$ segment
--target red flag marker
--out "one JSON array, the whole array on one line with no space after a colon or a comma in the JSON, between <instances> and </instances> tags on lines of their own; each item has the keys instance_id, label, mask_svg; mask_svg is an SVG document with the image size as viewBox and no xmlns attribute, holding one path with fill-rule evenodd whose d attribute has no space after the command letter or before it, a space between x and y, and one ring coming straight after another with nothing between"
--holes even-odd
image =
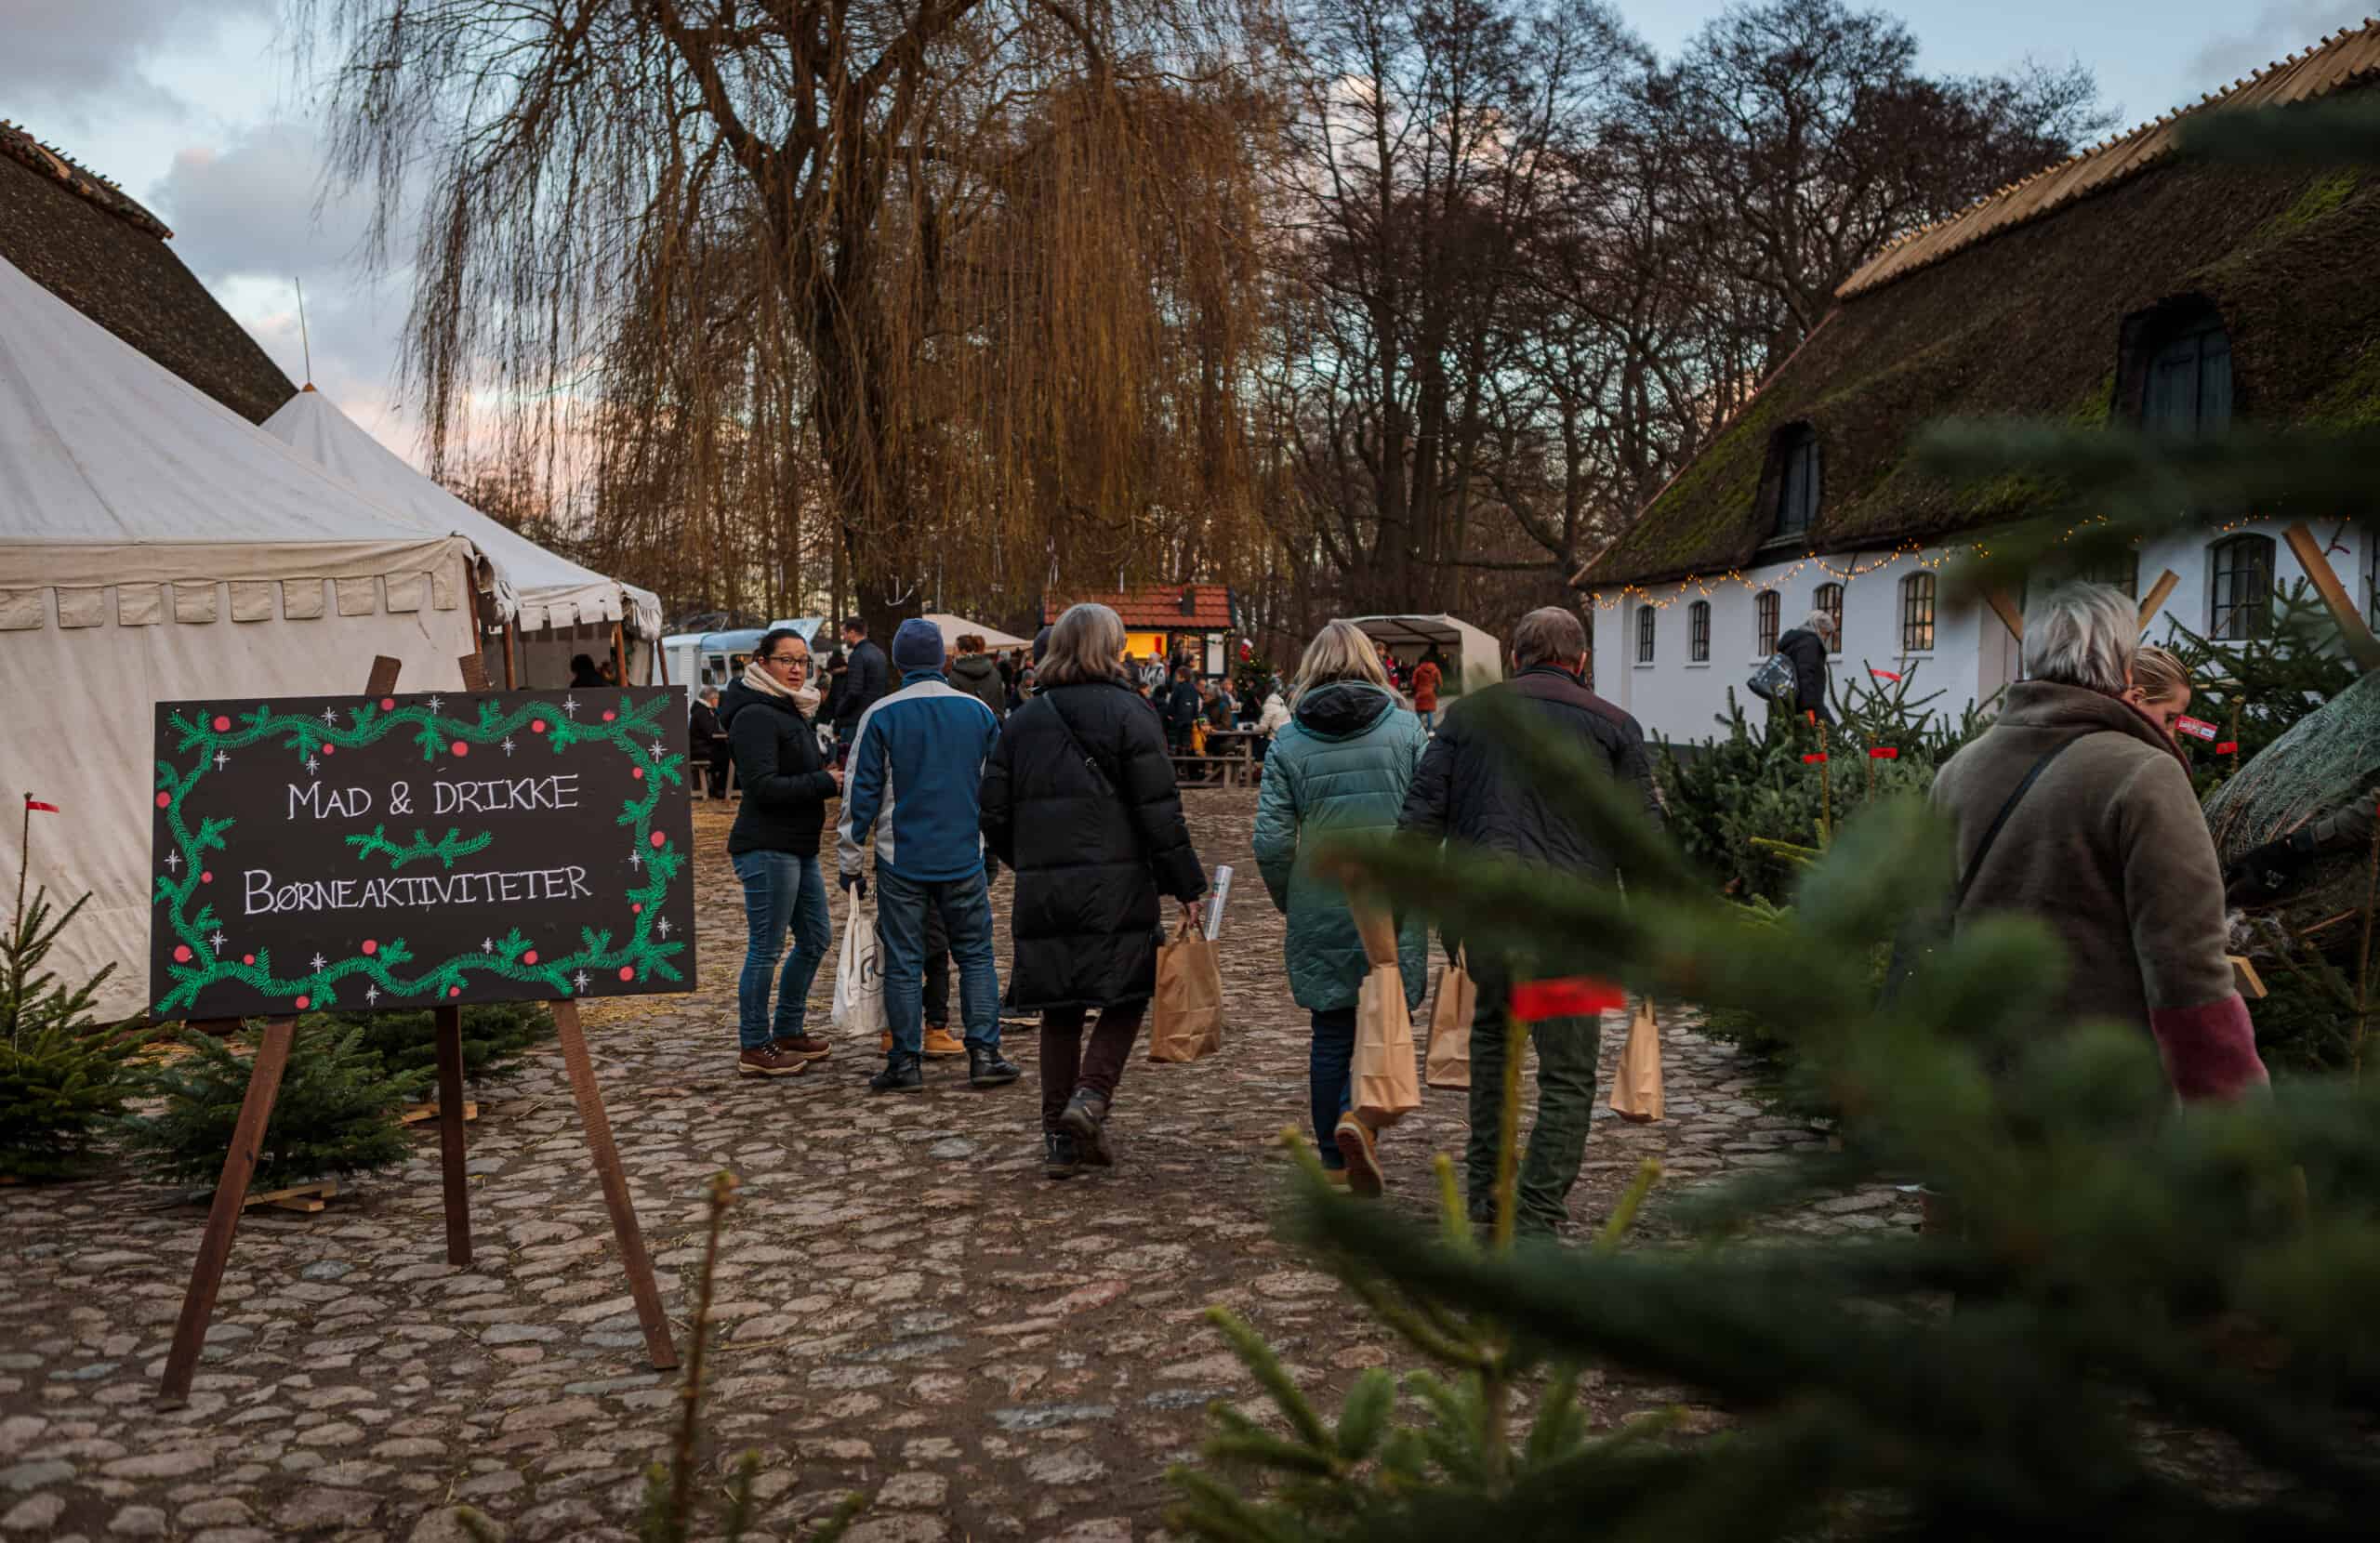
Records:
<instances>
[{"instance_id":1,"label":"red flag marker","mask_svg":"<svg viewBox=\"0 0 2380 1543\"><path fill-rule=\"evenodd\" d=\"M1869 671L1872 677L1897 682L1904 679L1900 674L1870 666Z\"/></svg>"},{"instance_id":2,"label":"red flag marker","mask_svg":"<svg viewBox=\"0 0 2380 1543\"><path fill-rule=\"evenodd\" d=\"M1868 752L1871 758L1892 760L1897 758L1898 752L1896 747L1886 746L1873 746Z\"/></svg>"},{"instance_id":3,"label":"red flag marker","mask_svg":"<svg viewBox=\"0 0 2380 1543\"><path fill-rule=\"evenodd\" d=\"M1802 760L1806 764L1817 764L1828 761L1829 758L1824 752L1804 754Z\"/></svg>"},{"instance_id":4,"label":"red flag marker","mask_svg":"<svg viewBox=\"0 0 2380 1543\"><path fill-rule=\"evenodd\" d=\"M2187 716L2183 716L2177 719L2175 726L2177 731L2206 741L2214 741L2217 736L2216 727L2209 722Z\"/></svg>"},{"instance_id":5,"label":"red flag marker","mask_svg":"<svg viewBox=\"0 0 2380 1543\"><path fill-rule=\"evenodd\" d=\"M2225 741L2215 745L2215 749L2218 755L2236 755L2240 749L2237 741Z\"/></svg>"},{"instance_id":6,"label":"red flag marker","mask_svg":"<svg viewBox=\"0 0 2380 1543\"><path fill-rule=\"evenodd\" d=\"M1621 1008L1625 1002L1624 993L1615 985L1582 976L1518 983L1512 989L1511 1010L1520 1021L1533 1022L1554 1017L1585 1016Z\"/></svg>"},{"instance_id":7,"label":"red flag marker","mask_svg":"<svg viewBox=\"0 0 2380 1543\"><path fill-rule=\"evenodd\" d=\"M63 812L57 805L35 799L29 793L25 797L25 806L28 811Z\"/></svg>"}]
</instances>

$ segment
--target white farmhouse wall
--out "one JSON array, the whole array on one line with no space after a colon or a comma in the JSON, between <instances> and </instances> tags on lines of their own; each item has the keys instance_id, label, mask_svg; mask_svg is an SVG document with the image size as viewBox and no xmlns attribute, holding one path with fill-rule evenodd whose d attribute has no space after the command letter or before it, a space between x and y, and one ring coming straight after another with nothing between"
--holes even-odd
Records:
<instances>
[{"instance_id":1,"label":"white farmhouse wall","mask_svg":"<svg viewBox=\"0 0 2380 1543\"><path fill-rule=\"evenodd\" d=\"M1855 554L1797 560L1747 570L1739 577L1649 586L1655 614L1655 657L1649 666L1637 663L1637 611L1646 595L1605 588L1590 591L1594 689L1638 718L1646 732L1686 744L1716 736L1731 687L1749 713L1759 705L1743 685L1765 656L1756 648L1755 595L1770 587L1779 593L1780 631L1795 626L1813 607L1816 589L1831 581L1844 585L1844 639L1831 665L1837 679L1870 667L1912 676L1911 699L1942 691L1929 710L1957 716L1970 704L1988 699L2018 676L2017 646L1993 612L1981 604L1961 612L1937 602L1935 648L1927 653L1901 651L1900 581L1912 573L1944 566L1948 549L1928 548L1902 555ZM2179 580L2146 636L2162 641L2175 620L2205 632L2212 600L2208 552L2213 537L2202 534L2148 543L2139 553L2138 587L2144 595L2165 569ZM2331 544L2331 567L2370 615L2373 608L2373 540L2359 530L2317 523L2315 532ZM1699 664L1689 660L1690 606L1701 599L1712 605L1710 660ZM2305 575L2281 536L2282 523L2248 526L2275 539L2277 583L2285 590Z\"/></svg>"}]
</instances>

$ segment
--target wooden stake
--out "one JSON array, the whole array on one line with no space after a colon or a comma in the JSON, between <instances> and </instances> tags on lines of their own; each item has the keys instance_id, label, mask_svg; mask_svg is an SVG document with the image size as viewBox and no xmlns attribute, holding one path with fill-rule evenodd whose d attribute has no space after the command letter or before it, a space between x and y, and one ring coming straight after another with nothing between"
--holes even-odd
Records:
<instances>
[{"instance_id":1,"label":"wooden stake","mask_svg":"<svg viewBox=\"0 0 2380 1543\"><path fill-rule=\"evenodd\" d=\"M2021 611L2001 587L1994 587L1983 592L1985 600L2016 640L2021 642L2023 638L2023 620Z\"/></svg>"},{"instance_id":2,"label":"wooden stake","mask_svg":"<svg viewBox=\"0 0 2380 1543\"><path fill-rule=\"evenodd\" d=\"M168 1408L185 1405L238 1224L292 1046L295 1019L282 1018L267 1021L226 1156L170 1348L162 1383L163 1400ZM385 664L393 682L395 661L375 660L375 679ZM237 1028L234 1023L215 1026L227 1033Z\"/></svg>"},{"instance_id":3,"label":"wooden stake","mask_svg":"<svg viewBox=\"0 0 2380 1543\"><path fill-rule=\"evenodd\" d=\"M677 1355L646 1251L583 1035L576 1001L564 999L552 1003L553 1016L575 1101L614 1228L653 1365L667 1371L678 1365Z\"/></svg>"},{"instance_id":4,"label":"wooden stake","mask_svg":"<svg viewBox=\"0 0 2380 1543\"><path fill-rule=\"evenodd\" d=\"M617 684L624 687L628 684L628 678L622 624L616 621L612 624L612 652Z\"/></svg>"},{"instance_id":5,"label":"wooden stake","mask_svg":"<svg viewBox=\"0 0 2380 1543\"><path fill-rule=\"evenodd\" d=\"M2285 540L2339 627L2347 652L2360 669L2367 672L2380 667L2380 644L2333 569L2321 543L2303 521L2292 525L2283 533Z\"/></svg>"},{"instance_id":6,"label":"wooden stake","mask_svg":"<svg viewBox=\"0 0 2380 1543\"><path fill-rule=\"evenodd\" d=\"M2162 609L2178 582L2178 576L2173 570L2163 570L2139 605L2139 623L2144 631Z\"/></svg>"},{"instance_id":7,"label":"wooden stake","mask_svg":"<svg viewBox=\"0 0 2380 1543\"><path fill-rule=\"evenodd\" d=\"M448 1263L459 1267L469 1267L472 1259L468 1183L460 1006L434 1009L434 1036L440 1100L441 1157Z\"/></svg>"},{"instance_id":8,"label":"wooden stake","mask_svg":"<svg viewBox=\"0 0 2380 1543\"><path fill-rule=\"evenodd\" d=\"M489 691L490 683L484 659L477 653L459 657L458 663L465 690L475 692Z\"/></svg>"},{"instance_id":9,"label":"wooden stake","mask_svg":"<svg viewBox=\"0 0 2380 1543\"><path fill-rule=\"evenodd\" d=\"M504 630L503 653L506 691L517 690L514 643L517 627L509 624Z\"/></svg>"},{"instance_id":10,"label":"wooden stake","mask_svg":"<svg viewBox=\"0 0 2380 1543\"><path fill-rule=\"evenodd\" d=\"M386 694L394 691L402 670L402 661L389 656L375 656L364 690L366 694Z\"/></svg>"}]
</instances>

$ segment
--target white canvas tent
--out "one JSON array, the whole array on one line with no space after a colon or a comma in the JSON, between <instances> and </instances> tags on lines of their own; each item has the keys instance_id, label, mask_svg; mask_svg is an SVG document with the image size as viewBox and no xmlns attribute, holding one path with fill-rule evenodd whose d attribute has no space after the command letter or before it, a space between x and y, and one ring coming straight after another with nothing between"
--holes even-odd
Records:
<instances>
[{"instance_id":1,"label":"white canvas tent","mask_svg":"<svg viewBox=\"0 0 2380 1543\"><path fill-rule=\"evenodd\" d=\"M154 703L360 692L377 654L401 660L403 689L457 689L460 659L473 648L478 553L468 538L408 524L137 351L0 258L0 784L11 816L23 791L63 811L34 815L31 878L62 899L93 895L49 962L68 980L117 962L99 1006L111 1014L138 1012L146 1003ZM12 838L0 843L0 888L13 894L23 856Z\"/></svg>"},{"instance_id":2,"label":"white canvas tent","mask_svg":"<svg viewBox=\"0 0 2380 1543\"><path fill-rule=\"evenodd\" d=\"M496 567L499 584L486 625L514 626L512 682L520 686L566 683L572 656L582 652L602 659L611 654L614 623L624 624L629 681L651 684L662 625L659 599L648 590L606 577L541 547L488 517L413 468L309 385L266 420L263 429L347 481L390 511L427 529L467 535ZM489 643L486 655L491 680L507 680L504 640Z\"/></svg>"},{"instance_id":3,"label":"white canvas tent","mask_svg":"<svg viewBox=\"0 0 2380 1543\"><path fill-rule=\"evenodd\" d=\"M1477 627L1447 614L1428 615L1388 615L1354 618L1355 623L1379 646L1409 666L1435 643L1445 664L1441 693L1451 697L1500 681L1504 678L1503 649L1497 640Z\"/></svg>"},{"instance_id":4,"label":"white canvas tent","mask_svg":"<svg viewBox=\"0 0 2380 1543\"><path fill-rule=\"evenodd\" d=\"M1012 649L1030 647L1031 640L1017 638L999 629L951 613L925 613L923 619L935 625L941 631L946 653L956 654L958 637L972 633L983 638L987 651L995 653Z\"/></svg>"}]
</instances>

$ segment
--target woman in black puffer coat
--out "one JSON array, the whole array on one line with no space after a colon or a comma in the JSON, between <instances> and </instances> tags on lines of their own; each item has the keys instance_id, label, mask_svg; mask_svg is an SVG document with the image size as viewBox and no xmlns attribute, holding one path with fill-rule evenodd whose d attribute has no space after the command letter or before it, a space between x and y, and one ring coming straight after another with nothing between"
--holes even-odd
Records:
<instances>
[{"instance_id":1,"label":"woman in black puffer coat","mask_svg":"<svg viewBox=\"0 0 2380 1543\"><path fill-rule=\"evenodd\" d=\"M1206 889L1205 874L1186 830L1162 723L1130 684L1121 661L1127 635L1117 613L1102 604L1074 606L1053 626L1035 695L1009 719L982 781L982 827L994 854L1016 872L1009 1005L1041 1010L1042 1115L1050 1177L1065 1178L1082 1167L1113 1165L1104 1121L1154 988L1162 892L1181 902L1185 917ZM1100 1016L1085 1048L1084 1024L1093 1009Z\"/></svg>"}]
</instances>

